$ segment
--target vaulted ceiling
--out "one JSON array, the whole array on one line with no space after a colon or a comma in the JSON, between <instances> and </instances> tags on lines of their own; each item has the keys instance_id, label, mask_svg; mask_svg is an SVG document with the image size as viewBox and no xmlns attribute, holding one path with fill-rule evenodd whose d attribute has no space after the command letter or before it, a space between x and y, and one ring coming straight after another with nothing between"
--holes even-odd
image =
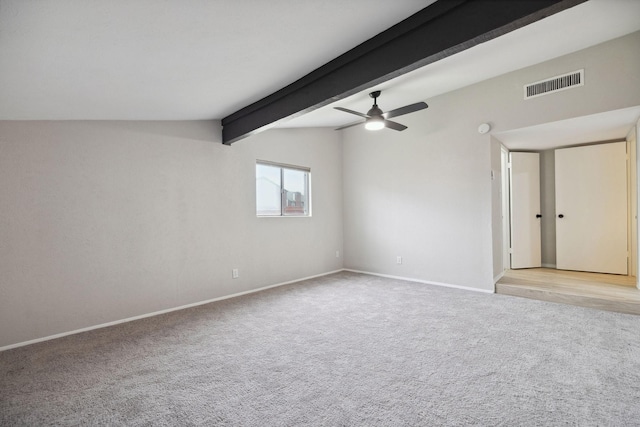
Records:
<instances>
[{"instance_id":1,"label":"vaulted ceiling","mask_svg":"<svg viewBox=\"0 0 640 427\"><path fill-rule=\"evenodd\" d=\"M115 0L103 2L88 2L84 0L0 0L0 120L189 120L222 119L277 91L426 7L434 7L434 1L404 0L385 1L377 0L248 0L244 1L226 0ZM470 44L467 50L449 52L447 57L393 79L376 82L376 89L384 89L385 110L429 98L479 81L578 50L639 30L640 2L636 0L590 0L486 42ZM279 127L339 126L353 119L330 108L338 101L341 106L361 111L370 107L369 87L359 87L307 109L303 115L276 123ZM502 8L515 4L513 0L474 0ZM522 0L516 3L535 3L531 0Z\"/></svg>"}]
</instances>

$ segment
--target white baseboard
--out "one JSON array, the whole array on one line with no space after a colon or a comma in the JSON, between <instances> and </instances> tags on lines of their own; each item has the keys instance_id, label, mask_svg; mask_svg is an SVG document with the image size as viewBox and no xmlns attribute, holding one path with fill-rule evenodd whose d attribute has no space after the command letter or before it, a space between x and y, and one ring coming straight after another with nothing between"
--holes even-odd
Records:
<instances>
[{"instance_id":1,"label":"white baseboard","mask_svg":"<svg viewBox=\"0 0 640 427\"><path fill-rule=\"evenodd\" d=\"M496 276L494 278L494 285L504 276L505 272L504 270Z\"/></svg>"},{"instance_id":2,"label":"white baseboard","mask_svg":"<svg viewBox=\"0 0 640 427\"><path fill-rule=\"evenodd\" d=\"M275 284L255 289L232 294L171 308L118 320L61 333L0 347L0 352L3 351L46 341L66 336L103 328L154 316L198 306L218 301L258 292L277 287L303 281L336 273L343 271L343 269L333 271Z\"/></svg>"},{"instance_id":3,"label":"white baseboard","mask_svg":"<svg viewBox=\"0 0 640 427\"><path fill-rule=\"evenodd\" d=\"M171 308L144 314L114 321L91 326L48 336L0 347L0 352L67 336L112 326L145 318L185 309L240 296L258 292L277 287L295 283L344 271L370 275L426 284L445 287L485 293L494 293L494 291L456 285L398 276L375 273L350 269L341 269L328 272L279 283L255 289L232 294Z\"/></svg>"},{"instance_id":4,"label":"white baseboard","mask_svg":"<svg viewBox=\"0 0 640 427\"><path fill-rule=\"evenodd\" d=\"M470 291L485 293L495 293L495 290L488 290L457 285L445 283L430 281L419 279L397 276L363 271L345 268L343 271L347 271L357 273L370 275L388 278L401 280L420 283L451 288L460 289Z\"/></svg>"}]
</instances>

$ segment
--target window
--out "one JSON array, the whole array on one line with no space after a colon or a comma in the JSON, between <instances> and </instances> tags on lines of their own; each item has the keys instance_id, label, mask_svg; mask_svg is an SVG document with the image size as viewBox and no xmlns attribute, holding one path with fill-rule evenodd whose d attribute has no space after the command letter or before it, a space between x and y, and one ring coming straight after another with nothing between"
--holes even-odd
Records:
<instances>
[{"instance_id":1,"label":"window","mask_svg":"<svg viewBox=\"0 0 640 427\"><path fill-rule=\"evenodd\" d=\"M256 165L256 212L258 216L310 216L310 169L302 167L276 164L259 160Z\"/></svg>"}]
</instances>

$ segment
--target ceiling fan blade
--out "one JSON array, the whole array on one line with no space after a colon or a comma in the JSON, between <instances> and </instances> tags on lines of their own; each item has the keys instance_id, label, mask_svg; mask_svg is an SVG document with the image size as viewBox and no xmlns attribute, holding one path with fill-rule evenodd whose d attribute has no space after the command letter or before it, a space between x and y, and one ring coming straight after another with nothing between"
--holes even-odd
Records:
<instances>
[{"instance_id":1,"label":"ceiling fan blade","mask_svg":"<svg viewBox=\"0 0 640 427\"><path fill-rule=\"evenodd\" d=\"M391 121L387 120L384 120L385 127L395 130L400 131L407 129L407 126Z\"/></svg>"},{"instance_id":2,"label":"ceiling fan blade","mask_svg":"<svg viewBox=\"0 0 640 427\"><path fill-rule=\"evenodd\" d=\"M369 116L365 114L361 113L348 109L340 107L334 107L334 109L335 109L352 114L365 118L368 118Z\"/></svg>"},{"instance_id":3,"label":"ceiling fan blade","mask_svg":"<svg viewBox=\"0 0 640 427\"><path fill-rule=\"evenodd\" d=\"M428 105L424 102L419 102L417 103L398 108L387 112L383 114L383 117L387 119L407 114L424 109L428 108Z\"/></svg>"},{"instance_id":4,"label":"ceiling fan blade","mask_svg":"<svg viewBox=\"0 0 640 427\"><path fill-rule=\"evenodd\" d=\"M357 122L349 124L339 127L333 130L340 130L348 128L359 125L360 125L366 122Z\"/></svg>"}]
</instances>

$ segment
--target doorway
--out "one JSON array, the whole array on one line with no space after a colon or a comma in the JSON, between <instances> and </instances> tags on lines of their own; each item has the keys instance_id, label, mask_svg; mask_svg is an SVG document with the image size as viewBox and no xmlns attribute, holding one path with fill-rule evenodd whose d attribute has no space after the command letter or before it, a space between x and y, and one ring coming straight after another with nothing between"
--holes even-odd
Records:
<instances>
[{"instance_id":1,"label":"doorway","mask_svg":"<svg viewBox=\"0 0 640 427\"><path fill-rule=\"evenodd\" d=\"M567 270L630 275L635 274L635 263L631 266L630 257L636 255L636 240L633 236L636 209L631 208L632 196L637 189L631 171L630 144L624 141L618 142L585 145L544 151L539 153L525 152L510 152L507 173L502 174L509 188L510 224L509 257L504 264L504 269L513 269L543 267Z\"/></svg>"},{"instance_id":2,"label":"doorway","mask_svg":"<svg viewBox=\"0 0 640 427\"><path fill-rule=\"evenodd\" d=\"M513 289L506 291L508 281L509 287L521 286L520 293L531 298L561 302L569 297L563 294L563 287L551 274L562 275L563 271L557 269L555 237L556 212L555 201L555 149L581 145L586 141L605 143L626 140L629 146L628 181L628 238L629 250L628 276L589 273L567 272L583 275L582 284L590 274L592 281L604 287L601 291L613 298L621 285L600 279L616 277L626 281L621 292L622 300L632 300L640 294L640 285L637 272L640 264L638 245L639 232L637 225L640 184L637 172L640 160L640 155L637 155L640 130L640 106L605 112L556 122L508 130L492 134L492 144L497 144L499 148L492 151L492 162L498 163L497 153L501 156L502 172L501 200L503 204L501 229L494 229L494 242L502 242L501 251L494 251L494 258L499 255L502 260L494 270L495 289L497 293L511 293ZM511 266L509 191L507 158L510 151L540 152L541 168L540 180L542 192L546 198L541 205L542 267L538 269L510 270ZM542 283L543 289L532 290L527 288L531 283L522 284L522 280ZM519 282L515 284L514 275L530 277L518 277ZM588 298L575 295L569 298ZM502 238L498 239L498 232Z\"/></svg>"},{"instance_id":3,"label":"doorway","mask_svg":"<svg viewBox=\"0 0 640 427\"><path fill-rule=\"evenodd\" d=\"M640 292L636 288L635 265L626 265L627 249L630 255L636 256L636 249L631 250L636 240L630 235L638 229L635 227L637 207L630 205L638 200L634 195L637 190L635 171L635 150L629 150L623 142L624 152L629 151L630 162L623 165L624 175L624 235L625 269L622 275L557 270L556 258L555 229L548 230L550 225L554 227L556 223L555 188L555 166L554 149L541 153L541 171L539 179L542 189L543 206L536 208L548 222L542 226L543 244L545 254L542 258L542 268L534 268L518 270L511 270L512 254L505 258L505 274L496 284L496 292L500 293L605 309L610 310L640 314ZM512 238L511 233L506 233L506 220L502 235ZM508 150L503 147L502 152L503 165ZM506 169L502 176L507 178L512 171ZM515 201L508 198L503 203L512 205ZM505 179L503 188L512 184ZM514 212L512 207L509 211L509 219ZM513 188L508 192L504 190L503 194L513 193ZM553 243L549 244L550 236L553 236ZM512 166L512 162L508 162L507 167ZM569 268L565 270L579 270Z\"/></svg>"}]
</instances>

